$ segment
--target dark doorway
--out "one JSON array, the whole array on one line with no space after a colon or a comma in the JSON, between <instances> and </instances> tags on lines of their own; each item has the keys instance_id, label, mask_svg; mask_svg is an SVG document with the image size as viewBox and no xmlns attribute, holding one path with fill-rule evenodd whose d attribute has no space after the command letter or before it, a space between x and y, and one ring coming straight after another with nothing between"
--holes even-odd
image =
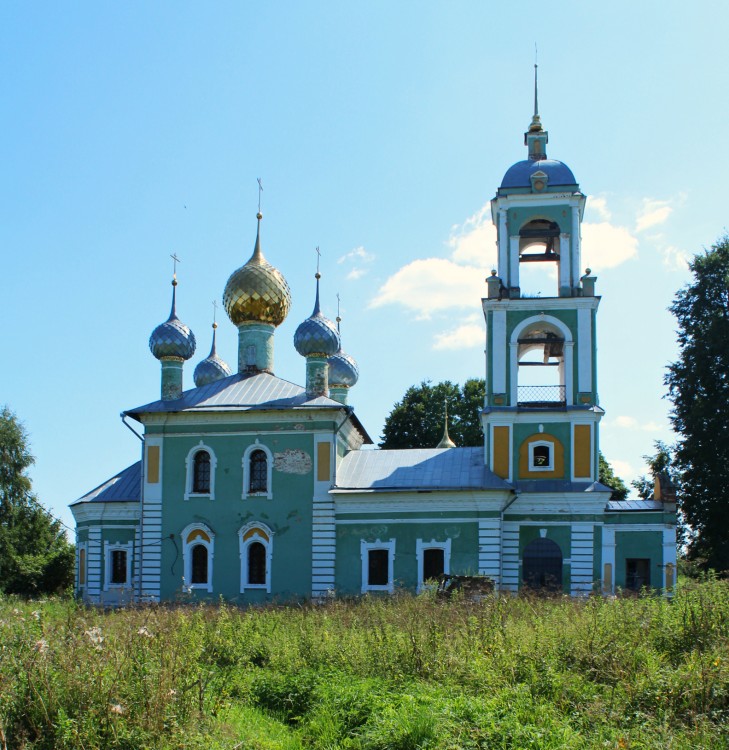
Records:
<instances>
[{"instance_id":1,"label":"dark doorway","mask_svg":"<svg viewBox=\"0 0 729 750\"><path fill-rule=\"evenodd\" d=\"M626 571L625 588L632 591L639 591L644 587L650 587L650 559L632 558L626 559Z\"/></svg>"},{"instance_id":2,"label":"dark doorway","mask_svg":"<svg viewBox=\"0 0 729 750\"><path fill-rule=\"evenodd\" d=\"M562 554L558 545L553 541L546 538L540 538L532 541L524 548L522 566L522 578L524 585L528 588L536 590L557 591L562 591Z\"/></svg>"},{"instance_id":3,"label":"dark doorway","mask_svg":"<svg viewBox=\"0 0 729 750\"><path fill-rule=\"evenodd\" d=\"M423 582L437 578L445 572L444 567L445 557L443 548L429 548L424 550L423 563Z\"/></svg>"}]
</instances>

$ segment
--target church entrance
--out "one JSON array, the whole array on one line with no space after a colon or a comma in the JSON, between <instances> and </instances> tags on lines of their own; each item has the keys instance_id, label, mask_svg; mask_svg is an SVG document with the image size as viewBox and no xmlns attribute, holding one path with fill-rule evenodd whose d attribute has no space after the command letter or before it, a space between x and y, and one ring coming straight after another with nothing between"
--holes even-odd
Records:
<instances>
[{"instance_id":1,"label":"church entrance","mask_svg":"<svg viewBox=\"0 0 729 750\"><path fill-rule=\"evenodd\" d=\"M522 566L522 580L525 587L533 590L552 591L560 591L562 587L562 572L563 562L561 550L555 542L546 538L540 538L532 541L524 548Z\"/></svg>"}]
</instances>

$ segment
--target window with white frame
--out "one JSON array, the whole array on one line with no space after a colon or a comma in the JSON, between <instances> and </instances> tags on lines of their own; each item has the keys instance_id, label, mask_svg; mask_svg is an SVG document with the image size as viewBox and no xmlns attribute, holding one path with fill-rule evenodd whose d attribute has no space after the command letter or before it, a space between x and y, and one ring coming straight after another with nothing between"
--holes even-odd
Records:
<instances>
[{"instance_id":1,"label":"window with white frame","mask_svg":"<svg viewBox=\"0 0 729 750\"><path fill-rule=\"evenodd\" d=\"M132 543L114 543L104 542L104 557L105 569L104 590L119 588L130 588L132 584L131 579L132 549Z\"/></svg>"},{"instance_id":2,"label":"window with white frame","mask_svg":"<svg viewBox=\"0 0 729 750\"><path fill-rule=\"evenodd\" d=\"M213 571L214 543L215 535L206 524L196 523L185 528L181 535L183 546L184 586L189 589L198 589L213 592Z\"/></svg>"},{"instance_id":3,"label":"window with white frame","mask_svg":"<svg viewBox=\"0 0 729 750\"><path fill-rule=\"evenodd\" d=\"M372 542L361 541L362 581L361 593L380 591L386 591L392 593L394 589L394 573L395 539L383 541L378 539Z\"/></svg>"},{"instance_id":4,"label":"window with white frame","mask_svg":"<svg viewBox=\"0 0 729 750\"><path fill-rule=\"evenodd\" d=\"M215 496L215 473L217 461L215 454L212 449L201 441L189 451L186 460L186 481L185 500L196 497L208 497L213 500Z\"/></svg>"},{"instance_id":5,"label":"window with white frame","mask_svg":"<svg viewBox=\"0 0 729 750\"><path fill-rule=\"evenodd\" d=\"M272 499L272 479L273 457L270 450L257 439L254 443L247 448L242 459L243 473L243 490L242 495L244 499L249 496L260 496Z\"/></svg>"},{"instance_id":6,"label":"window with white frame","mask_svg":"<svg viewBox=\"0 0 729 750\"><path fill-rule=\"evenodd\" d=\"M536 441L529 444L528 448L529 466L529 471L554 471L554 451L555 453L554 443L550 441Z\"/></svg>"},{"instance_id":7,"label":"window with white frame","mask_svg":"<svg viewBox=\"0 0 729 750\"><path fill-rule=\"evenodd\" d=\"M87 542L77 543L77 587L79 590L86 588L87 564Z\"/></svg>"},{"instance_id":8,"label":"window with white frame","mask_svg":"<svg viewBox=\"0 0 729 750\"><path fill-rule=\"evenodd\" d=\"M427 582L435 580L441 575L450 573L451 540L441 541L416 539L416 554L418 570L418 591L420 591Z\"/></svg>"},{"instance_id":9,"label":"window with white frame","mask_svg":"<svg viewBox=\"0 0 729 750\"><path fill-rule=\"evenodd\" d=\"M241 594L249 589L261 589L271 593L271 573L273 533L266 525L259 522L252 522L241 528L239 532L239 542L241 569Z\"/></svg>"}]
</instances>

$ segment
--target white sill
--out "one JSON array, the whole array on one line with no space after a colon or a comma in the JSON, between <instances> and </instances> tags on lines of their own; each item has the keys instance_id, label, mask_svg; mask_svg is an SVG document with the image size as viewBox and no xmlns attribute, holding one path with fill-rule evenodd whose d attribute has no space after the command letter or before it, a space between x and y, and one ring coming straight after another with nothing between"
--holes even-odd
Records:
<instances>
[{"instance_id":1,"label":"white sill","mask_svg":"<svg viewBox=\"0 0 729 750\"><path fill-rule=\"evenodd\" d=\"M552 466L530 466L529 471L545 472L550 471L554 471L554 467Z\"/></svg>"},{"instance_id":2,"label":"white sill","mask_svg":"<svg viewBox=\"0 0 729 750\"><path fill-rule=\"evenodd\" d=\"M241 589L241 593L243 593L247 590L251 589L252 590L264 590L268 591L269 589L268 584L244 584Z\"/></svg>"}]
</instances>

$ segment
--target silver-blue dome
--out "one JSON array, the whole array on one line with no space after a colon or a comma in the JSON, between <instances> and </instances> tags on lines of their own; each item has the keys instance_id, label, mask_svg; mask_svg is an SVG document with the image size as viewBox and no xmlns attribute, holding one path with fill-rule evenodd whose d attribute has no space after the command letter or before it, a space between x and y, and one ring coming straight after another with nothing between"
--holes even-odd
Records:
<instances>
[{"instance_id":1,"label":"silver-blue dome","mask_svg":"<svg viewBox=\"0 0 729 750\"><path fill-rule=\"evenodd\" d=\"M540 159L536 160L528 159L516 163L507 170L499 188L531 188L531 175L538 171L544 172L548 177L548 187L563 186L577 186L577 182L570 168L560 161L552 159Z\"/></svg>"},{"instance_id":2,"label":"silver-blue dome","mask_svg":"<svg viewBox=\"0 0 729 750\"><path fill-rule=\"evenodd\" d=\"M173 281L173 296L171 312L168 320L155 328L149 339L149 347L154 357L158 359L173 357L188 360L193 356L196 348L196 339L190 328L177 317L175 305L176 293L176 281Z\"/></svg>"},{"instance_id":3,"label":"silver-blue dome","mask_svg":"<svg viewBox=\"0 0 729 750\"><path fill-rule=\"evenodd\" d=\"M217 325L213 325L213 340L210 354L197 365L194 371L194 380L196 387L201 387L215 382L231 375L232 373L230 368L224 360L217 356L216 347L216 331Z\"/></svg>"},{"instance_id":4,"label":"silver-blue dome","mask_svg":"<svg viewBox=\"0 0 729 750\"><path fill-rule=\"evenodd\" d=\"M359 376L359 372L358 367L354 359L340 349L339 351L328 359L329 370L328 375L329 386L339 386L352 387L357 383Z\"/></svg>"},{"instance_id":5,"label":"silver-blue dome","mask_svg":"<svg viewBox=\"0 0 729 750\"><path fill-rule=\"evenodd\" d=\"M294 345L298 353L303 356L321 356L330 357L339 351L341 342L339 334L334 323L321 314L319 300L319 276L317 272L316 297L314 309L311 316L299 325L294 335Z\"/></svg>"}]
</instances>

